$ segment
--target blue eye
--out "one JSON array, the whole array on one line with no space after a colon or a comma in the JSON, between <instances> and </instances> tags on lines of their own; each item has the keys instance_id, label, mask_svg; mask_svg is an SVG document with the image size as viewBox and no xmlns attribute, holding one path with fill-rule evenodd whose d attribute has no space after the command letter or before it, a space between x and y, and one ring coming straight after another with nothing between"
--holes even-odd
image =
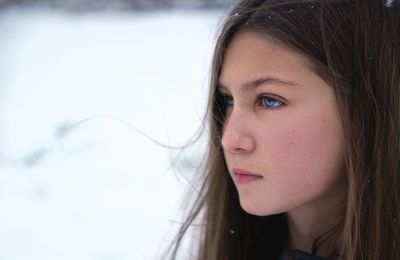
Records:
<instances>
[{"instance_id":1,"label":"blue eye","mask_svg":"<svg viewBox=\"0 0 400 260\"><path fill-rule=\"evenodd\" d=\"M277 99L267 96L262 96L258 98L257 104L265 109L271 110L276 109L278 109L285 105L286 104ZM228 95L224 95L223 97L223 101L226 109L231 109L234 105L234 101L233 97Z\"/></svg>"},{"instance_id":2,"label":"blue eye","mask_svg":"<svg viewBox=\"0 0 400 260\"><path fill-rule=\"evenodd\" d=\"M283 106L284 104L284 103L276 99L269 97L265 96L260 98L260 105L266 108L267 109L277 109Z\"/></svg>"},{"instance_id":3,"label":"blue eye","mask_svg":"<svg viewBox=\"0 0 400 260\"><path fill-rule=\"evenodd\" d=\"M224 98L224 102L226 107L229 108L227 107L232 107L234 106L234 102L233 97L225 95Z\"/></svg>"}]
</instances>

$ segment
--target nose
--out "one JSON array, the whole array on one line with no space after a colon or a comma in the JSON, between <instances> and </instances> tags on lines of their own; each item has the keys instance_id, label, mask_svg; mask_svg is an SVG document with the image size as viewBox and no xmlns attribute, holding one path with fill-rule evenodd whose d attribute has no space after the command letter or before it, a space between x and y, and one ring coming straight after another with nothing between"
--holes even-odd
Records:
<instances>
[{"instance_id":1,"label":"nose","mask_svg":"<svg viewBox=\"0 0 400 260\"><path fill-rule=\"evenodd\" d=\"M243 114L235 113L233 110L231 114L225 123L225 124L221 141L222 146L225 152L228 152L234 154L245 154L249 153L253 151L256 145L255 139L251 132L252 127L247 115Z\"/></svg>"}]
</instances>

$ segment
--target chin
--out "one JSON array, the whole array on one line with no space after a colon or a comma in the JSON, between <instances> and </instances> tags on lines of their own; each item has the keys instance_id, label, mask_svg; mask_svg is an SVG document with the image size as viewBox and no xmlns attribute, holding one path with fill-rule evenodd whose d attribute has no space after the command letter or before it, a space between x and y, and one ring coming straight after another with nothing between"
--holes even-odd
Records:
<instances>
[{"instance_id":1,"label":"chin","mask_svg":"<svg viewBox=\"0 0 400 260\"><path fill-rule=\"evenodd\" d=\"M247 201L240 200L240 204L242 209L249 214L257 216L265 216L274 215L286 212L286 210L284 210L272 207L268 207L265 205L257 205L257 203L251 203Z\"/></svg>"}]
</instances>

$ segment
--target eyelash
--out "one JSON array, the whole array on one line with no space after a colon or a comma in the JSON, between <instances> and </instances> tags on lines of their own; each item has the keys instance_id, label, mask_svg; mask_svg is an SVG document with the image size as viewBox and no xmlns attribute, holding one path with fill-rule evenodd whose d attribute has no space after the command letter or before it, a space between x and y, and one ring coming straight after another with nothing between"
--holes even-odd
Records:
<instances>
[{"instance_id":1,"label":"eyelash","mask_svg":"<svg viewBox=\"0 0 400 260\"><path fill-rule=\"evenodd\" d=\"M257 100L257 105L258 105L268 110L276 110L281 108L286 105L285 104L285 103L275 98L274 98L267 96L260 96ZM232 107L234 105L234 101L232 97L228 95L223 95L224 101L226 108ZM267 102L271 102L271 100L275 104L271 106L273 107L268 107L267 104ZM278 104L279 105L275 105L277 102Z\"/></svg>"}]
</instances>

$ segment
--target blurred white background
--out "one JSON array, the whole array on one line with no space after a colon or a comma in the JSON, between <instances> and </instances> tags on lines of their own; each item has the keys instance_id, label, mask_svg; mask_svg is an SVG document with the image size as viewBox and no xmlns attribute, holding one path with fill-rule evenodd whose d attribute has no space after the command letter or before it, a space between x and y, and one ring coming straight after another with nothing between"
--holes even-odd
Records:
<instances>
[{"instance_id":1,"label":"blurred white background","mask_svg":"<svg viewBox=\"0 0 400 260\"><path fill-rule=\"evenodd\" d=\"M201 158L202 149L197 147L182 151L163 148L149 138L171 146L184 145L201 126L206 102L209 66L217 26L223 11L215 10L182 10L109 12L65 12L58 10L31 8L11 8L0 11L0 123L0 260L93 260L158 259L162 251L171 241L178 225L170 223L179 219L184 191L191 185L185 180L191 178ZM181 259L190 259L190 247L187 256Z\"/></svg>"}]
</instances>

